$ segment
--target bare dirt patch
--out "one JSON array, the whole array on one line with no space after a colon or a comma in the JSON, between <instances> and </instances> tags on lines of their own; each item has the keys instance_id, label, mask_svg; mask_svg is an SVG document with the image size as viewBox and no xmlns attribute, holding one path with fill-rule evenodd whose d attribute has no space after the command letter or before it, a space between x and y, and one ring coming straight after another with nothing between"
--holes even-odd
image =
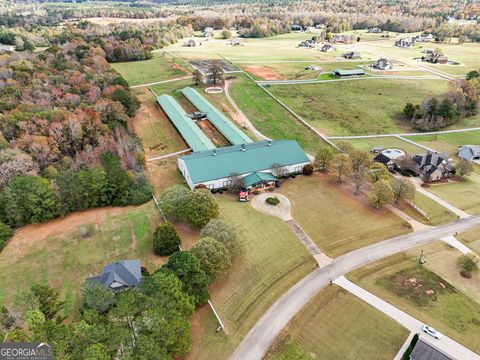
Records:
<instances>
[{"instance_id":1,"label":"bare dirt patch","mask_svg":"<svg viewBox=\"0 0 480 360\"><path fill-rule=\"evenodd\" d=\"M286 78L271 68L266 66L254 65L250 65L245 67L246 71L265 80L285 80Z\"/></svg>"},{"instance_id":2,"label":"bare dirt patch","mask_svg":"<svg viewBox=\"0 0 480 360\"><path fill-rule=\"evenodd\" d=\"M229 143L225 137L207 120L200 120L196 122L198 123L197 124L201 129L213 143L217 146L225 146L229 145Z\"/></svg>"},{"instance_id":3,"label":"bare dirt patch","mask_svg":"<svg viewBox=\"0 0 480 360\"><path fill-rule=\"evenodd\" d=\"M133 120L133 128L142 141L145 151L146 157L148 158L172 152L178 151L187 147L187 146L166 115L157 104L155 96L145 87L135 89L135 93L141 102L141 106Z\"/></svg>"},{"instance_id":4,"label":"bare dirt patch","mask_svg":"<svg viewBox=\"0 0 480 360\"><path fill-rule=\"evenodd\" d=\"M25 246L30 245L34 242L38 242L57 234L66 234L77 230L81 225L90 224L94 224L95 227L99 226L104 222L106 217L120 215L130 208L133 209L136 207L106 207L104 208L91 209L85 211L72 213L62 218L57 219L41 224L33 224L27 225L21 228L16 232L14 237L9 241L4 251L8 250L15 254L21 252Z\"/></svg>"}]
</instances>

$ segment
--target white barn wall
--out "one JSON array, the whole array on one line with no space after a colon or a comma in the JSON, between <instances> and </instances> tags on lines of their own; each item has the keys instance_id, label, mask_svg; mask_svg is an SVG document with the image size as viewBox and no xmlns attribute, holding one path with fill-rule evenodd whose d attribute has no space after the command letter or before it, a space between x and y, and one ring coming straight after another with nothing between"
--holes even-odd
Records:
<instances>
[{"instance_id":1,"label":"white barn wall","mask_svg":"<svg viewBox=\"0 0 480 360\"><path fill-rule=\"evenodd\" d=\"M191 190L196 186L202 184L206 185L210 189L218 189L225 188L225 182L231 181L233 179L231 177L227 177L198 183L193 183L185 163L182 159L178 158L178 166L187 183ZM311 162L303 162L286 166L282 166L281 169L285 171L285 175L281 176L287 176L291 174L302 172L303 167ZM260 169L256 172L273 173L273 169ZM251 174L252 172L241 174L235 175L243 178L244 177Z\"/></svg>"}]
</instances>

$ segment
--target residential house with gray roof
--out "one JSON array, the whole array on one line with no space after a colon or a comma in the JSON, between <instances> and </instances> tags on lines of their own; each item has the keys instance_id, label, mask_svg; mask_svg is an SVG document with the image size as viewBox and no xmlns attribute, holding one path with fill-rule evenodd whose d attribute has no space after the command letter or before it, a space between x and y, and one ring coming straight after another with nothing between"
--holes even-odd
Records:
<instances>
[{"instance_id":1,"label":"residential house with gray roof","mask_svg":"<svg viewBox=\"0 0 480 360\"><path fill-rule=\"evenodd\" d=\"M141 273L141 267L139 258L134 260L122 260L105 266L102 274L88 278L86 283L91 282L100 284L114 291L117 291L135 287L140 281L142 276Z\"/></svg>"}]
</instances>

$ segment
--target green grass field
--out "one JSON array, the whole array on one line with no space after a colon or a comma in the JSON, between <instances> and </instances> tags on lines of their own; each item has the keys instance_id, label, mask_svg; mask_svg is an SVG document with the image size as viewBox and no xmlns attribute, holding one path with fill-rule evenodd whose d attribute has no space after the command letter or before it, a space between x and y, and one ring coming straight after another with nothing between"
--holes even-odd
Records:
<instances>
[{"instance_id":1,"label":"green grass field","mask_svg":"<svg viewBox=\"0 0 480 360\"><path fill-rule=\"evenodd\" d=\"M466 178L466 180L460 183L437 185L430 186L428 190L457 207L471 214L476 214L480 213L480 203L478 195L480 191L480 173L478 165L477 168L476 166L477 172L474 172Z\"/></svg>"},{"instance_id":2,"label":"green grass field","mask_svg":"<svg viewBox=\"0 0 480 360\"><path fill-rule=\"evenodd\" d=\"M238 62L237 65L250 74L255 80L275 80L310 79L317 79L321 72L330 72L336 68L349 69L356 69L361 64L365 64L365 62L352 61L322 62L310 62L306 61L302 62L257 62ZM305 67L309 65L315 65L320 67L321 71L305 70ZM320 77L322 80L324 77Z\"/></svg>"},{"instance_id":3,"label":"green grass field","mask_svg":"<svg viewBox=\"0 0 480 360\"><path fill-rule=\"evenodd\" d=\"M480 303L476 302L459 291L451 284L426 268L417 265L420 248L415 255L399 254L376 262L353 272L348 275L349 279L388 302L420 320L438 329L445 334L476 352L480 352L480 343L478 339L480 335ZM430 295L427 290L434 290ZM429 262L429 255L425 261Z\"/></svg>"},{"instance_id":4,"label":"green grass field","mask_svg":"<svg viewBox=\"0 0 480 360\"><path fill-rule=\"evenodd\" d=\"M353 135L402 132L409 129L409 125L402 120L402 112L406 102L417 102L428 94L441 93L446 87L446 82L430 80L419 81L415 80L373 79L348 81L330 83L278 86L270 87L271 92L284 102L313 126L328 135Z\"/></svg>"},{"instance_id":5,"label":"green grass field","mask_svg":"<svg viewBox=\"0 0 480 360\"><path fill-rule=\"evenodd\" d=\"M258 86L245 76L237 76L229 90L233 99L256 128L265 135L274 139L290 139L297 140L304 150L312 153L316 152L322 143L321 139L313 132L299 122L296 118Z\"/></svg>"},{"instance_id":6,"label":"green grass field","mask_svg":"<svg viewBox=\"0 0 480 360\"><path fill-rule=\"evenodd\" d=\"M229 356L258 319L278 297L315 268L315 261L283 221L278 218L262 214L253 209L248 203L239 203L232 195L217 195L220 207L220 217L224 219L235 226L242 251L233 264L226 278L216 282L211 289L212 301L229 331L229 336L216 333L209 314L205 314L200 321L200 329L194 333L194 349L190 355L191 359L225 359Z\"/></svg>"},{"instance_id":7,"label":"green grass field","mask_svg":"<svg viewBox=\"0 0 480 360\"><path fill-rule=\"evenodd\" d=\"M152 59L141 61L117 63L112 63L111 66L123 76L128 82L130 86L156 82L186 75L191 71L191 66L185 62L178 58L165 53L155 52Z\"/></svg>"},{"instance_id":8,"label":"green grass field","mask_svg":"<svg viewBox=\"0 0 480 360\"><path fill-rule=\"evenodd\" d=\"M424 217L417 211L412 207L407 204L400 204L399 208L415 219L423 223L430 225L438 225L450 222L457 220L457 215L456 215L437 203L421 193L417 191L415 194L415 198L411 201L416 205L422 209L427 213L430 218L430 221Z\"/></svg>"},{"instance_id":9,"label":"green grass field","mask_svg":"<svg viewBox=\"0 0 480 360\"><path fill-rule=\"evenodd\" d=\"M411 140L418 143L429 147L440 152L446 152L452 155L456 154L459 146L471 144L472 145L480 144L480 130L474 131L442 134L432 135L418 135L407 137Z\"/></svg>"},{"instance_id":10,"label":"green grass field","mask_svg":"<svg viewBox=\"0 0 480 360\"><path fill-rule=\"evenodd\" d=\"M334 257L375 242L406 233L410 231L401 219L386 210L374 210L361 202L352 194L343 191L335 184L324 178L318 176L302 177L286 182L281 186L281 193L285 195L290 199L293 209L293 217L327 255Z\"/></svg>"},{"instance_id":11,"label":"green grass field","mask_svg":"<svg viewBox=\"0 0 480 360\"><path fill-rule=\"evenodd\" d=\"M412 67L418 65L422 65L432 69L441 71L448 74L454 75L463 76L469 71L474 69L478 69L478 62L477 60L480 55L480 45L477 43L465 43L461 45L457 43L453 42L449 44L435 43L420 43L409 49L397 48L393 46L393 39L386 41L373 42L366 44L361 44L361 50L375 54L379 57L381 56L398 60L409 63ZM459 63L459 65L448 65L423 63L414 61L414 58L421 58L423 54L422 51L429 49L432 50L440 48L448 59ZM409 36L405 33L405 37Z\"/></svg>"},{"instance_id":12,"label":"green grass field","mask_svg":"<svg viewBox=\"0 0 480 360\"><path fill-rule=\"evenodd\" d=\"M463 242L480 256L480 227L476 227L458 235L457 238L461 241Z\"/></svg>"},{"instance_id":13,"label":"green grass field","mask_svg":"<svg viewBox=\"0 0 480 360\"><path fill-rule=\"evenodd\" d=\"M425 267L444 279L468 297L480 303L480 272L474 273L470 279L462 277L458 268L456 262L461 253L457 250L441 241L437 241L427 245L412 249L406 253L409 255L418 257L421 250L423 249L426 261ZM457 239L461 238L457 235ZM480 240L479 236L476 240ZM468 242L466 246L470 246Z\"/></svg>"},{"instance_id":14,"label":"green grass field","mask_svg":"<svg viewBox=\"0 0 480 360\"><path fill-rule=\"evenodd\" d=\"M266 356L266 360L300 360L315 359L344 360L381 359L390 360L395 356L408 336L409 331L382 313L351 294L336 286L329 286L316 295L312 301L295 317Z\"/></svg>"},{"instance_id":15,"label":"green grass field","mask_svg":"<svg viewBox=\"0 0 480 360\"><path fill-rule=\"evenodd\" d=\"M87 277L101 272L103 266L118 259L131 259L140 258L144 266L153 272L164 260L151 252L151 238L154 226L160 222L160 214L151 201L150 203L137 207L93 209L85 212L74 213L64 218L38 225L29 225L21 229L17 233L0 254L0 298L2 303L17 306L22 306L17 301L17 295L35 283L47 283L60 290L65 303L65 316L75 316L79 303L84 282ZM92 226L94 230L91 237L82 238L79 232L81 226Z\"/></svg>"}]
</instances>

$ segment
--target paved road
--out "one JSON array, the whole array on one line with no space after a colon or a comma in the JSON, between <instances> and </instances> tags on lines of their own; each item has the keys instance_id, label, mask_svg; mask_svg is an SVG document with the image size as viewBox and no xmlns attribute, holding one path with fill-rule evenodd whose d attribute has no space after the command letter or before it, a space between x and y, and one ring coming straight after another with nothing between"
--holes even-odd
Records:
<instances>
[{"instance_id":1,"label":"paved road","mask_svg":"<svg viewBox=\"0 0 480 360\"><path fill-rule=\"evenodd\" d=\"M257 322L233 354L230 360L260 360L266 353L275 339L292 318L323 288L332 280L353 270L377 260L409 249L450 235L456 232L462 232L472 227L480 225L480 215L476 215L433 228L389 239L348 253L334 259L329 266L315 270L297 283L275 302Z\"/></svg>"},{"instance_id":2,"label":"paved road","mask_svg":"<svg viewBox=\"0 0 480 360\"><path fill-rule=\"evenodd\" d=\"M455 359L462 360L466 359L471 360L480 360L480 356L452 339L444 335L441 339L438 340L420 331L424 323L404 312L387 302L383 300L348 280L343 275L333 281L336 285L340 286L351 293L374 307L404 326L412 332L419 333L421 338L449 355Z\"/></svg>"}]
</instances>

